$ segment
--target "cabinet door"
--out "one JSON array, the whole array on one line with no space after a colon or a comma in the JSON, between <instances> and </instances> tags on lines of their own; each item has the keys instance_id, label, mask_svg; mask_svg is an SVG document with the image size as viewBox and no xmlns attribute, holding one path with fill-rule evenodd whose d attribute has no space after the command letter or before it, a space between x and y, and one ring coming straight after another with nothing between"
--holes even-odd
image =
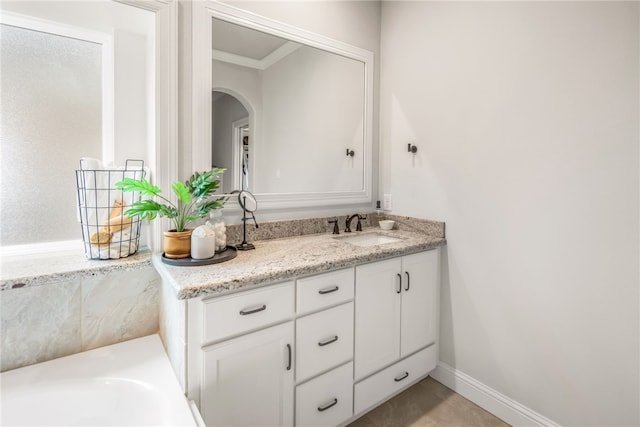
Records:
<instances>
[{"instance_id":1,"label":"cabinet door","mask_svg":"<svg viewBox=\"0 0 640 427\"><path fill-rule=\"evenodd\" d=\"M436 341L438 322L439 290L439 253L437 249L402 257L402 303L401 338L401 357L406 356Z\"/></svg>"},{"instance_id":2,"label":"cabinet door","mask_svg":"<svg viewBox=\"0 0 640 427\"><path fill-rule=\"evenodd\" d=\"M355 376L356 380L360 379L384 366L394 362L399 358L400 340L400 317L401 299L399 275L401 271L401 258L397 258L356 267L355 324Z\"/></svg>"},{"instance_id":3,"label":"cabinet door","mask_svg":"<svg viewBox=\"0 0 640 427\"><path fill-rule=\"evenodd\" d=\"M289 322L204 348L204 364L201 394L201 411L207 426L285 426L293 424L294 409L293 405L294 379L293 375L294 357L293 341L294 333L293 322Z\"/></svg>"}]
</instances>

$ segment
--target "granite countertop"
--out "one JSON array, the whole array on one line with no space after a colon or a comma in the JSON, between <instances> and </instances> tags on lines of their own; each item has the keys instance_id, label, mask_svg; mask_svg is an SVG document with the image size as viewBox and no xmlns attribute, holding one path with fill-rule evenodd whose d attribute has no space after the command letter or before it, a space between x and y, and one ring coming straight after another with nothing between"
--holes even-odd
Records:
<instances>
[{"instance_id":1,"label":"granite countertop","mask_svg":"<svg viewBox=\"0 0 640 427\"><path fill-rule=\"evenodd\" d=\"M174 290L178 299L186 299L204 296L218 296L237 291L251 289L261 285L329 271L396 256L412 253L445 245L446 238L415 231L396 230L386 231L375 229L365 229L365 231L336 235L328 233L255 241L256 250L239 251L236 258L222 263L203 266L174 266L163 263L160 255L154 255L152 262L162 277ZM363 235L377 233L402 239L402 241L366 247L355 246L339 239L358 234Z\"/></svg>"},{"instance_id":2,"label":"granite countertop","mask_svg":"<svg viewBox=\"0 0 640 427\"><path fill-rule=\"evenodd\" d=\"M151 251L143 246L137 253L123 258L107 260L89 260L81 249L77 250L61 251L55 254L50 254L19 256L3 257L1 264L0 290L5 290L61 282L77 278L118 271L129 271L151 266Z\"/></svg>"}]
</instances>

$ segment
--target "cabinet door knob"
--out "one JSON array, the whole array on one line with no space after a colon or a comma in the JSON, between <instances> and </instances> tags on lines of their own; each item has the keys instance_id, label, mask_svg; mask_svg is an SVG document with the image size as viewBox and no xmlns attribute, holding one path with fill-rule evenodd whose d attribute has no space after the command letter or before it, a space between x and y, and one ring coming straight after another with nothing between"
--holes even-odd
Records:
<instances>
[{"instance_id":1,"label":"cabinet door knob","mask_svg":"<svg viewBox=\"0 0 640 427\"><path fill-rule=\"evenodd\" d=\"M318 346L325 346L332 343L337 341L338 340L338 336L336 334L336 336L320 342L318 342Z\"/></svg>"},{"instance_id":2,"label":"cabinet door knob","mask_svg":"<svg viewBox=\"0 0 640 427\"><path fill-rule=\"evenodd\" d=\"M317 292L322 295L338 291L340 287L336 286L332 286L334 287L322 289Z\"/></svg>"},{"instance_id":3,"label":"cabinet door knob","mask_svg":"<svg viewBox=\"0 0 640 427\"><path fill-rule=\"evenodd\" d=\"M266 304L265 306L264 304L259 307L251 309L245 309L240 311L239 314L242 315L247 315L259 312L265 310L266 310Z\"/></svg>"},{"instance_id":4,"label":"cabinet door knob","mask_svg":"<svg viewBox=\"0 0 640 427\"><path fill-rule=\"evenodd\" d=\"M398 273L397 276L398 280L398 284L396 292L398 294L400 294L402 289L402 278L401 274Z\"/></svg>"},{"instance_id":5,"label":"cabinet door knob","mask_svg":"<svg viewBox=\"0 0 640 427\"><path fill-rule=\"evenodd\" d=\"M406 372L405 373L398 377L394 378L395 383L396 382L399 382L405 379L410 375L408 374L410 373Z\"/></svg>"},{"instance_id":6,"label":"cabinet door knob","mask_svg":"<svg viewBox=\"0 0 640 427\"><path fill-rule=\"evenodd\" d=\"M407 283L405 289L405 291L409 291L410 287L410 276L409 272L405 272L407 279Z\"/></svg>"},{"instance_id":7,"label":"cabinet door knob","mask_svg":"<svg viewBox=\"0 0 640 427\"><path fill-rule=\"evenodd\" d=\"M334 406L338 403L338 399L336 398L333 399L333 400L317 408L318 412L322 412Z\"/></svg>"},{"instance_id":8,"label":"cabinet door knob","mask_svg":"<svg viewBox=\"0 0 640 427\"><path fill-rule=\"evenodd\" d=\"M292 349L290 344L287 344L286 347L287 347L288 357L288 363L286 369L287 371L291 370L292 364Z\"/></svg>"}]
</instances>

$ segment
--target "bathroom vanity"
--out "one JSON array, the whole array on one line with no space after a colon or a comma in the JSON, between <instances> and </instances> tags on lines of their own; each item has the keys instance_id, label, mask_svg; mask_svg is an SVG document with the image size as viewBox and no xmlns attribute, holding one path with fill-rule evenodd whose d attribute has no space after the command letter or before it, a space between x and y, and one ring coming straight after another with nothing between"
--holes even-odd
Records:
<instances>
[{"instance_id":1,"label":"bathroom vanity","mask_svg":"<svg viewBox=\"0 0 640 427\"><path fill-rule=\"evenodd\" d=\"M436 365L438 358L438 330L440 271L440 246L445 243L445 237L399 230L385 232L367 230L349 235L317 234L256 242L256 250L241 254L229 263L203 267L185 268L169 266L154 258L154 263L163 278L165 289L174 292L173 300L164 301L165 309L181 314L185 332L182 340L167 336L168 345L185 346L169 354L186 355L185 359L174 361L188 397L196 402L207 425L344 425L426 376ZM369 242L362 245L350 243L349 239Z\"/></svg>"}]
</instances>

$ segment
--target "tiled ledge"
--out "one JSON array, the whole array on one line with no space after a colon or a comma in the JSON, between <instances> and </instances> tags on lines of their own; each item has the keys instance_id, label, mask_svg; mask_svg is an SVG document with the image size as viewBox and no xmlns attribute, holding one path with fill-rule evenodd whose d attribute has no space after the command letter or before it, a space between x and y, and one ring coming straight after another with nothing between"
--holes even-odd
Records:
<instances>
[{"instance_id":1,"label":"tiled ledge","mask_svg":"<svg viewBox=\"0 0 640 427\"><path fill-rule=\"evenodd\" d=\"M19 288L65 282L70 280L121 271L131 271L151 266L151 251L146 247L140 249L137 253L124 258L109 260L88 260L82 250L74 251L65 251L53 254L3 257L0 284L0 291Z\"/></svg>"}]
</instances>

